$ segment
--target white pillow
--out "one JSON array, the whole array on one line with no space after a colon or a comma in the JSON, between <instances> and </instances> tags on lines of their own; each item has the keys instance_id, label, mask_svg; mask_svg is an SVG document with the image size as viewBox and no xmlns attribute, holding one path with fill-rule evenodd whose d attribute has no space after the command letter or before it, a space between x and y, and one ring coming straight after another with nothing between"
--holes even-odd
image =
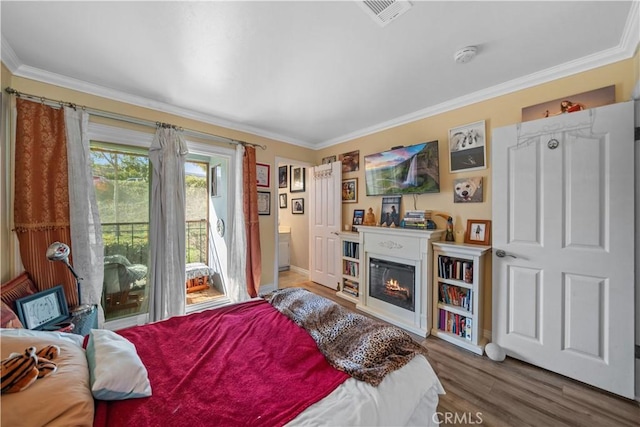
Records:
<instances>
[{"instance_id":1,"label":"white pillow","mask_svg":"<svg viewBox=\"0 0 640 427\"><path fill-rule=\"evenodd\" d=\"M91 390L94 398L102 400L122 400L132 398L149 397L152 393L147 371L137 353L135 346L125 338L109 330L99 329L91 329L86 351L90 374Z\"/></svg>"}]
</instances>

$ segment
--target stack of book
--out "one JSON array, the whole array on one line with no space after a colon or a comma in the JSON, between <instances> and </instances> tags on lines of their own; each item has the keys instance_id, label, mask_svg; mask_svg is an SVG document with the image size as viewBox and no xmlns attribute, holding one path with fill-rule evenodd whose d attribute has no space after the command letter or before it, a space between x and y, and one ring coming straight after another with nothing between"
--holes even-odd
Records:
<instances>
[{"instance_id":1,"label":"stack of book","mask_svg":"<svg viewBox=\"0 0 640 427\"><path fill-rule=\"evenodd\" d=\"M343 292L358 298L359 294L359 284L356 282L352 280L348 279L344 278L346 279L343 279Z\"/></svg>"},{"instance_id":2,"label":"stack of book","mask_svg":"<svg viewBox=\"0 0 640 427\"><path fill-rule=\"evenodd\" d=\"M431 215L432 211L424 210L407 210L404 215L403 222L405 228L426 229L435 229L435 224L431 219Z\"/></svg>"}]
</instances>

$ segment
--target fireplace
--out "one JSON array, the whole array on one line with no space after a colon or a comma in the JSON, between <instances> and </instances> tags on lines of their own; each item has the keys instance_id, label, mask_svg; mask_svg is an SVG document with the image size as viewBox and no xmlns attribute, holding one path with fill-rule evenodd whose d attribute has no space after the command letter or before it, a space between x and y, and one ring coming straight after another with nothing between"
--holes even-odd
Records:
<instances>
[{"instance_id":1,"label":"fireplace","mask_svg":"<svg viewBox=\"0 0 640 427\"><path fill-rule=\"evenodd\" d=\"M415 266L395 262L376 258L370 258L369 263L369 296L381 300L415 313Z\"/></svg>"},{"instance_id":2,"label":"fireplace","mask_svg":"<svg viewBox=\"0 0 640 427\"><path fill-rule=\"evenodd\" d=\"M431 320L430 309L431 305L432 261L431 241L441 239L444 230L420 230L384 227L359 226L361 255L363 266L362 290L359 301L356 305L358 309L421 336L428 336Z\"/></svg>"}]
</instances>

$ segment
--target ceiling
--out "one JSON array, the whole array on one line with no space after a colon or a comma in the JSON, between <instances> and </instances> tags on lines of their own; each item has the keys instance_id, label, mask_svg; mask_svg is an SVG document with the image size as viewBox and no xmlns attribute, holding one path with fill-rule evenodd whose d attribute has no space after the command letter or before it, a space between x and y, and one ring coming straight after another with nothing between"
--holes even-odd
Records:
<instances>
[{"instance_id":1,"label":"ceiling","mask_svg":"<svg viewBox=\"0 0 640 427\"><path fill-rule=\"evenodd\" d=\"M631 2L560 2L412 1L412 8L383 27L373 20L356 1L319 2L307 1L103 2L1 1L2 60L14 74L219 125L307 147L320 148L570 74L631 57L638 43L638 4ZM454 62L454 52L468 45L477 46L478 55L465 65Z\"/></svg>"}]
</instances>

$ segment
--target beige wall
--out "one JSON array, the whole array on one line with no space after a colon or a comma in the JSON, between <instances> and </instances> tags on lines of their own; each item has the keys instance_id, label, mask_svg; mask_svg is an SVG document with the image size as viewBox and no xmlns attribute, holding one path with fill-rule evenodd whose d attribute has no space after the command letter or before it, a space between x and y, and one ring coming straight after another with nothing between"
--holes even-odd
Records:
<instances>
[{"instance_id":1,"label":"beige wall","mask_svg":"<svg viewBox=\"0 0 640 427\"><path fill-rule=\"evenodd\" d=\"M145 108L138 107L10 75L6 68L2 66L2 88L10 85L18 90L143 119L167 122L187 128L251 142L268 145L268 150L257 150L257 161L272 165L272 215L260 217L260 227L263 271L261 284L268 285L274 283L276 217L273 213L278 207L278 190L276 156L320 165L322 157L360 150L360 165L363 166L363 156L382 151L398 145L409 145L434 140L439 140L441 193L417 196L415 206L412 197L403 197L403 209L426 209L453 216L456 231L464 230L467 219L491 219L491 129L520 122L522 108L546 101L615 84L617 102L629 100L639 78L640 70L637 51L634 58L471 105L363 137L324 149L316 151L257 136L212 125ZM485 119L487 131L487 169L473 172L450 174L448 168L447 135L450 128ZM453 204L452 180L470 176L482 176L484 180L484 203ZM2 263L0 271L3 281L14 275L6 255L11 250L6 238L9 233L7 217L6 188L8 173L5 167L6 138L3 133L2 214L2 241L0 245ZM351 220L353 209L366 209L371 206L379 214L381 197L366 197L364 189L364 170L345 174L344 178L358 178L358 204L343 204L343 223ZM308 230L292 236L292 265L308 268ZM485 279L484 324L486 329L491 329L491 269L489 264ZM305 196L305 215L292 216L292 229L308 227L308 198L304 192ZM444 218L433 217L440 229L445 226ZM281 223L285 225L283 208ZM3 93L3 102L10 97ZM294 243L304 238L306 243ZM293 221L300 221L300 225L294 225Z\"/></svg>"},{"instance_id":2,"label":"beige wall","mask_svg":"<svg viewBox=\"0 0 640 427\"><path fill-rule=\"evenodd\" d=\"M299 268L308 271L309 267L309 199L308 194L309 180L307 175L305 183L305 192L299 192L291 193L288 188L278 188L278 194L287 194L287 208L279 209L279 201L276 197L275 205L278 210L278 220L280 225L291 227L290 242L290 266ZM304 199L304 214L292 214L292 199L297 199L299 198ZM286 166L290 172L289 163L280 163L279 166Z\"/></svg>"},{"instance_id":3,"label":"beige wall","mask_svg":"<svg viewBox=\"0 0 640 427\"><path fill-rule=\"evenodd\" d=\"M543 102L615 84L616 102L629 101L638 77L638 53L634 58L502 96L369 135L315 152L315 161L320 164L322 157L360 150L360 171L345 174L342 178L358 178L358 203L343 204L343 222L350 222L354 209L367 209L371 206L379 219L381 197L366 197L364 183L364 156L383 151L399 145L407 146L434 140L439 140L440 176L440 193L417 195L415 206L412 195L403 197L401 210L410 209L431 210L435 213L442 213L454 217L454 231L464 231L468 219L491 219L492 184L491 179L491 129L520 122L522 108ZM487 169L463 173L449 174L448 145L448 132L451 128L482 120L486 120L487 138ZM453 180L458 178L483 176L484 203L453 203ZM491 293L491 260L489 259L485 277L484 328L490 331L492 314ZM433 217L439 228L445 228L445 218Z\"/></svg>"}]
</instances>

